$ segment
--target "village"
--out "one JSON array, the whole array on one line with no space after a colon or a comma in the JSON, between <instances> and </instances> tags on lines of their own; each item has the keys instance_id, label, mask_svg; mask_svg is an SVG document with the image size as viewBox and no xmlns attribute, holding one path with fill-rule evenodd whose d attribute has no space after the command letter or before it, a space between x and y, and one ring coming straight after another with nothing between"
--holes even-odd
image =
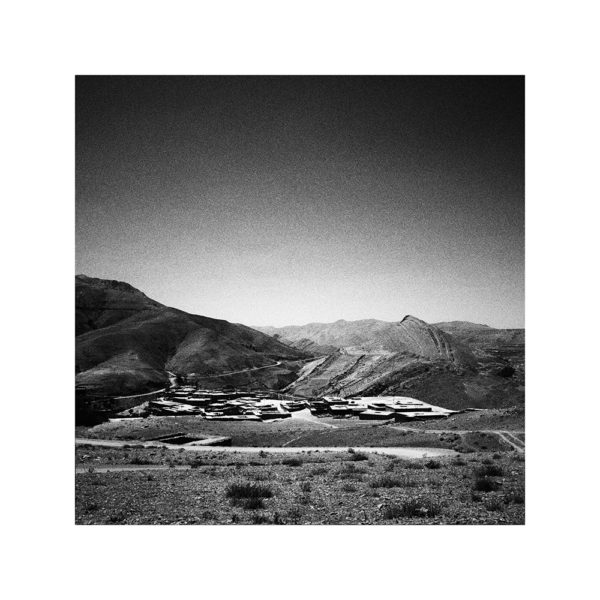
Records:
<instances>
[{"instance_id":1,"label":"village","mask_svg":"<svg viewBox=\"0 0 600 600\"><path fill-rule=\"evenodd\" d=\"M235 390L231 389L221 390L200 389L192 385L180 385L174 382L171 387L158 397L154 397L141 404L118 413L115 417L119 418L153 416L195 416L212 421L268 421L296 417L312 419L326 417L350 419L385 421L391 420L407 422L421 420L442 419L455 412L413 398L401 396L370 396L351 398L330 395L314 398L303 398L291 396L267 390L259 391Z\"/></svg>"}]
</instances>

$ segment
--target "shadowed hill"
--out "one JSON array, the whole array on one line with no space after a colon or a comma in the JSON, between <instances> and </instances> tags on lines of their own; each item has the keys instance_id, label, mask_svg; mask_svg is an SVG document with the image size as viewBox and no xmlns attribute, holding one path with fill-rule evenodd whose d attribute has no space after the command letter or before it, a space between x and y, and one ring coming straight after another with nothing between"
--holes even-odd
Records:
<instances>
[{"instance_id":1,"label":"shadowed hill","mask_svg":"<svg viewBox=\"0 0 600 600\"><path fill-rule=\"evenodd\" d=\"M188 313L161 305L127 284L78 276L76 280L76 308L85 326L85 331L76 337L76 383L98 393L113 394L134 393L168 383L167 371L184 374L194 373L204 375L233 371L268 365L281 360L297 360L308 356L302 352L249 327Z\"/></svg>"},{"instance_id":2,"label":"shadowed hill","mask_svg":"<svg viewBox=\"0 0 600 600\"><path fill-rule=\"evenodd\" d=\"M76 330L76 335L115 324L142 311L163 308L163 305L149 298L139 290L124 282L94 278L78 274L75 278Z\"/></svg>"}]
</instances>

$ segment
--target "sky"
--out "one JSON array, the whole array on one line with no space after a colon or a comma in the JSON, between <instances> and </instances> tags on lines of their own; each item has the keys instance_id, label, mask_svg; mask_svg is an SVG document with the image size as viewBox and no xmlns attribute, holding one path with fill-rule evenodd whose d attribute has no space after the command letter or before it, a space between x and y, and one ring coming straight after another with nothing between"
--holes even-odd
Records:
<instances>
[{"instance_id":1,"label":"sky","mask_svg":"<svg viewBox=\"0 0 600 600\"><path fill-rule=\"evenodd\" d=\"M396 322L409 313L428 322L463 320L499 327L524 327L524 77L405 77L204 77L80 76L76 78L76 273L127 282L161 303L193 313L249 325L276 326L373 318Z\"/></svg>"}]
</instances>

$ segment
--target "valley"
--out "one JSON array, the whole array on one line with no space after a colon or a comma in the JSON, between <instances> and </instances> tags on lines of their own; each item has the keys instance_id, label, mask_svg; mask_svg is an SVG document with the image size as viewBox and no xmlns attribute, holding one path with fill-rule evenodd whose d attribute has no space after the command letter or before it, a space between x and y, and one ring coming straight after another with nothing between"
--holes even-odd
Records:
<instances>
[{"instance_id":1,"label":"valley","mask_svg":"<svg viewBox=\"0 0 600 600\"><path fill-rule=\"evenodd\" d=\"M76 276L77 333L76 342L76 520L80 523L355 523L524 523L525 364L523 330L501 330L465 322L429 324L409 314L397 323L370 320L278 328L251 328L166 307L126 283ZM252 489L264 482L273 499L228 501L231 486L238 481ZM176 500L156 506L165 486L174 486ZM148 501L140 504L139 493Z\"/></svg>"}]
</instances>

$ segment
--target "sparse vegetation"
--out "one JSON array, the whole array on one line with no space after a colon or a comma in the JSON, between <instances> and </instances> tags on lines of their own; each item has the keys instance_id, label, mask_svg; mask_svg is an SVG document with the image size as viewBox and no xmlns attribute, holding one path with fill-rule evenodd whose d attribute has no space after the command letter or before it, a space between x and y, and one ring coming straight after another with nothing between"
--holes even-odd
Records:
<instances>
[{"instance_id":1,"label":"sparse vegetation","mask_svg":"<svg viewBox=\"0 0 600 600\"><path fill-rule=\"evenodd\" d=\"M247 498L237 499L233 501L235 506L239 506L244 509L251 510L261 509L265 508L264 502L262 498L258 497L254 497L252 498Z\"/></svg>"},{"instance_id":2,"label":"sparse vegetation","mask_svg":"<svg viewBox=\"0 0 600 600\"><path fill-rule=\"evenodd\" d=\"M476 491L485 492L489 492L496 491L502 487L500 483L493 479L490 479L486 477L480 477L475 480L473 488Z\"/></svg>"},{"instance_id":3,"label":"sparse vegetation","mask_svg":"<svg viewBox=\"0 0 600 600\"><path fill-rule=\"evenodd\" d=\"M501 458L482 462L494 454L475 453L467 458L434 459L442 465L441 469L430 469L425 466L430 459L401 459L382 454L369 454L369 459L358 463L348 460L349 452L280 455L273 453L262 458L241 453L219 452L201 453L203 465L187 470L114 470L107 472L102 467L113 464L126 466L137 455L156 465L192 465L198 457L196 453L157 448L93 448L77 449L76 518L78 523L114 523L283 524L428 523L522 523L524 519L524 466L517 453L503 452ZM281 462L285 457L300 459L302 467L291 468ZM91 465L97 468L94 473L86 472Z\"/></svg>"},{"instance_id":4,"label":"sparse vegetation","mask_svg":"<svg viewBox=\"0 0 600 600\"><path fill-rule=\"evenodd\" d=\"M387 475L383 475L373 480L369 483L370 487L375 488L382 488L405 487L412 487L416 484L407 476L401 477L394 477Z\"/></svg>"},{"instance_id":5,"label":"sparse vegetation","mask_svg":"<svg viewBox=\"0 0 600 600\"><path fill-rule=\"evenodd\" d=\"M226 492L226 496L233 501L260 500L264 498L269 498L273 496L273 492L269 486L253 483L234 483L227 486Z\"/></svg>"},{"instance_id":6,"label":"sparse vegetation","mask_svg":"<svg viewBox=\"0 0 600 600\"><path fill-rule=\"evenodd\" d=\"M328 473L328 469L324 467L317 467L313 469L312 468L311 474L312 476L316 476L323 475L327 473Z\"/></svg>"},{"instance_id":7,"label":"sparse vegetation","mask_svg":"<svg viewBox=\"0 0 600 600\"><path fill-rule=\"evenodd\" d=\"M484 504L485 508L490 511L499 512L503 511L505 507L501 499L499 498L492 498L487 500Z\"/></svg>"},{"instance_id":8,"label":"sparse vegetation","mask_svg":"<svg viewBox=\"0 0 600 600\"><path fill-rule=\"evenodd\" d=\"M383 515L385 519L408 518L418 518L435 517L441 513L441 506L439 503L429 499L410 499L404 501L402 504L389 506L385 508Z\"/></svg>"},{"instance_id":9,"label":"sparse vegetation","mask_svg":"<svg viewBox=\"0 0 600 600\"><path fill-rule=\"evenodd\" d=\"M367 454L353 451L348 459L350 461L365 461L369 458Z\"/></svg>"},{"instance_id":10,"label":"sparse vegetation","mask_svg":"<svg viewBox=\"0 0 600 600\"><path fill-rule=\"evenodd\" d=\"M498 465L493 464L489 464L476 470L475 473L478 477L501 477L504 472L502 467Z\"/></svg>"}]
</instances>

